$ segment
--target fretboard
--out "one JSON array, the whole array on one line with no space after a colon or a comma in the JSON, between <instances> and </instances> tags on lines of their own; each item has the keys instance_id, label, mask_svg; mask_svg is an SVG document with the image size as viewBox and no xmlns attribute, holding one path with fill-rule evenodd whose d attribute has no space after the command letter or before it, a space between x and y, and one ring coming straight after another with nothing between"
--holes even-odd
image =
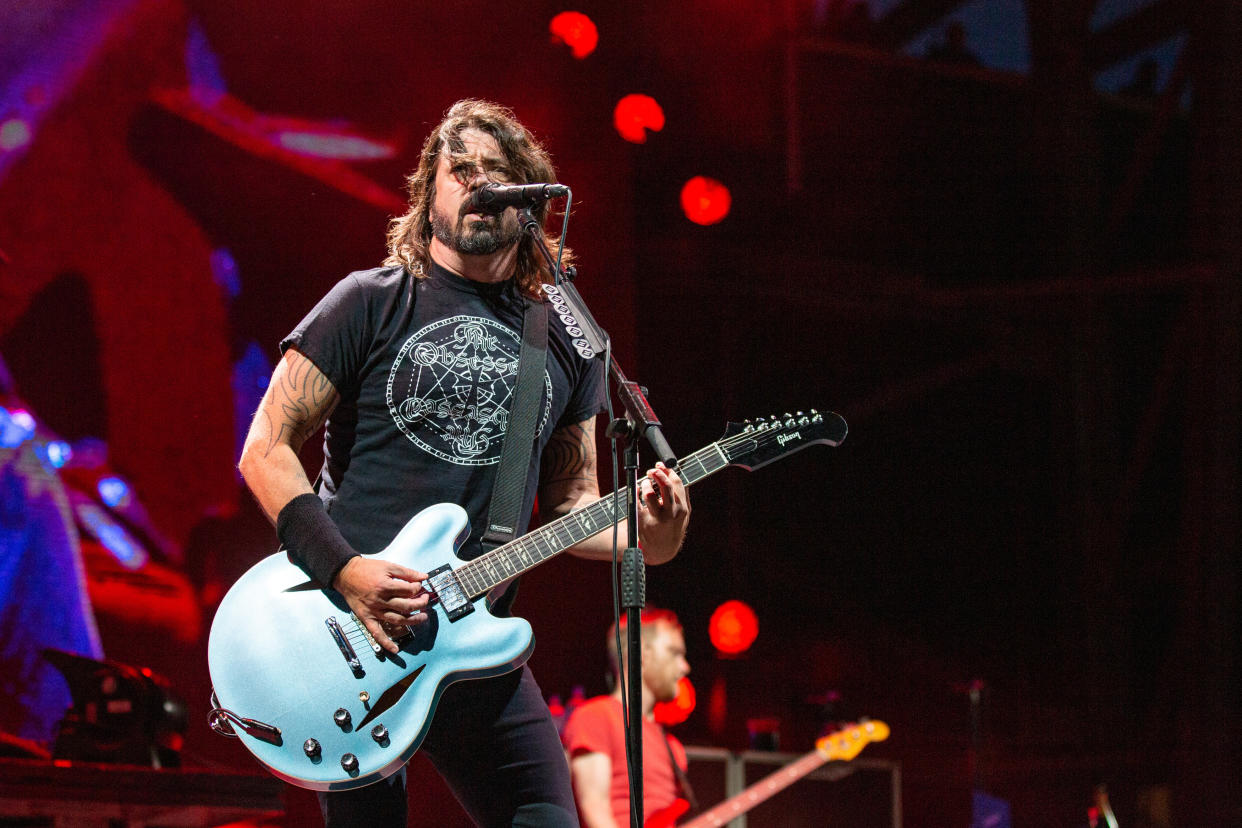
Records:
<instances>
[{"instance_id":1,"label":"fretboard","mask_svg":"<svg viewBox=\"0 0 1242 828\"><path fill-rule=\"evenodd\" d=\"M627 515L630 509L630 499L623 491L620 496L608 495L585 507L578 509L457 568L455 573L462 588L472 600L486 594L498 585L523 573L548 560L576 544L609 528ZM677 471L685 485L689 486L729 465L725 452L718 443L714 443L679 460Z\"/></svg>"},{"instance_id":2,"label":"fretboard","mask_svg":"<svg viewBox=\"0 0 1242 828\"><path fill-rule=\"evenodd\" d=\"M688 823L682 824L679 828L717 828L723 826L743 813L760 804L826 763L827 759L817 751L813 751L785 766L722 803L697 816Z\"/></svg>"}]
</instances>

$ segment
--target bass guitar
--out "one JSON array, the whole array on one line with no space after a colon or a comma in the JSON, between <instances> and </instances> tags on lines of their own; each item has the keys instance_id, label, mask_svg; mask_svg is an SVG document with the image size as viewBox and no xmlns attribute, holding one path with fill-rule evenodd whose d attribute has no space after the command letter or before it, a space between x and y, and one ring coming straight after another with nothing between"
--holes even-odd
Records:
<instances>
[{"instance_id":1,"label":"bass guitar","mask_svg":"<svg viewBox=\"0 0 1242 828\"><path fill-rule=\"evenodd\" d=\"M867 744L887 739L891 730L884 722L868 719L856 725L830 734L818 740L814 750L776 771L720 804L682 824L678 828L718 828L760 804L829 761L854 759ZM671 805L655 813L645 821L644 828L673 828L677 819L689 809L690 803L684 799L678 799Z\"/></svg>"},{"instance_id":2,"label":"bass guitar","mask_svg":"<svg viewBox=\"0 0 1242 828\"><path fill-rule=\"evenodd\" d=\"M378 557L429 574L422 587L432 595L425 623L392 631L399 653L385 652L355 617L340 594L313 580L282 551L259 561L232 586L218 607L209 636L208 655L214 707L210 715L213 730L237 737L270 772L292 784L315 790L347 790L376 782L397 771L420 746L444 689L453 682L499 675L520 667L533 651L532 629L524 618L491 616L487 598L491 591L585 539L610 527L629 512L626 492L598 500L472 560L462 561L455 553L471 531L465 510L445 502L416 513ZM680 460L677 471L688 486L729 465L753 470L813 444L840 445L848 430L838 414L813 412L730 425L722 439Z\"/></svg>"}]
</instances>

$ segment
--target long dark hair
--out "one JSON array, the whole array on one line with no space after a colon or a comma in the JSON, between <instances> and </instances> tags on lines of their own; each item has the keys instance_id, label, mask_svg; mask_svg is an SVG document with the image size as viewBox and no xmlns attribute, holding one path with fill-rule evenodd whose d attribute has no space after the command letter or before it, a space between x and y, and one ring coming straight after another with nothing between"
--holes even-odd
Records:
<instances>
[{"instance_id":1,"label":"long dark hair","mask_svg":"<svg viewBox=\"0 0 1242 828\"><path fill-rule=\"evenodd\" d=\"M441 123L430 133L424 144L417 169L407 179L409 209L405 214L391 220L387 237L389 254L383 264L403 266L417 278L425 278L432 235L430 212L435 196L435 175L441 153L447 149L450 153L464 151L460 136L465 129L477 129L493 137L501 150L518 183L555 182L556 176L549 154L516 118L510 109L488 101L467 99L457 102L449 109ZM516 286L528 295L539 295L540 285L552 281L550 269L529 236L524 233L519 241L515 273ZM550 209L545 201L531 210L542 229ZM545 235L546 242L553 251L559 239ZM572 259L571 252L566 248L562 262L566 267Z\"/></svg>"}]
</instances>

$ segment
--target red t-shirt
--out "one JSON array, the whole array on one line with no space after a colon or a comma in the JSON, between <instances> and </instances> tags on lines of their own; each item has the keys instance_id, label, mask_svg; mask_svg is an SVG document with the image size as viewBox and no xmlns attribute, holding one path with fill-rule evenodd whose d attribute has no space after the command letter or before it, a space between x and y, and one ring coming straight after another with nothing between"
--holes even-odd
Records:
<instances>
[{"instance_id":1,"label":"red t-shirt","mask_svg":"<svg viewBox=\"0 0 1242 828\"><path fill-rule=\"evenodd\" d=\"M618 825L629 825L629 798L625 751L625 736L620 702L612 696L599 696L586 702L571 715L563 730L562 740L571 760L578 755L599 752L610 757L612 774L610 792L613 813ZM644 821L660 809L666 808L678 798L679 788L676 775L669 760L669 750L664 747L665 733L656 723L643 718L643 789ZM683 745L675 737L667 735L668 742L679 766L684 770L688 763Z\"/></svg>"}]
</instances>

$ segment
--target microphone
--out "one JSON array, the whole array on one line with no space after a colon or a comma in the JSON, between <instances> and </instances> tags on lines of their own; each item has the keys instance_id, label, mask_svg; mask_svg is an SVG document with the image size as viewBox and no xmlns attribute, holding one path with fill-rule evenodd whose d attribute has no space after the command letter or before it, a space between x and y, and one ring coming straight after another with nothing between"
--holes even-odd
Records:
<instances>
[{"instance_id":1,"label":"microphone","mask_svg":"<svg viewBox=\"0 0 1242 828\"><path fill-rule=\"evenodd\" d=\"M468 199L469 211L492 213L498 213L510 206L522 208L531 207L553 198L569 195L569 188L559 183L534 183L536 184L518 185L485 184L471 193Z\"/></svg>"}]
</instances>

